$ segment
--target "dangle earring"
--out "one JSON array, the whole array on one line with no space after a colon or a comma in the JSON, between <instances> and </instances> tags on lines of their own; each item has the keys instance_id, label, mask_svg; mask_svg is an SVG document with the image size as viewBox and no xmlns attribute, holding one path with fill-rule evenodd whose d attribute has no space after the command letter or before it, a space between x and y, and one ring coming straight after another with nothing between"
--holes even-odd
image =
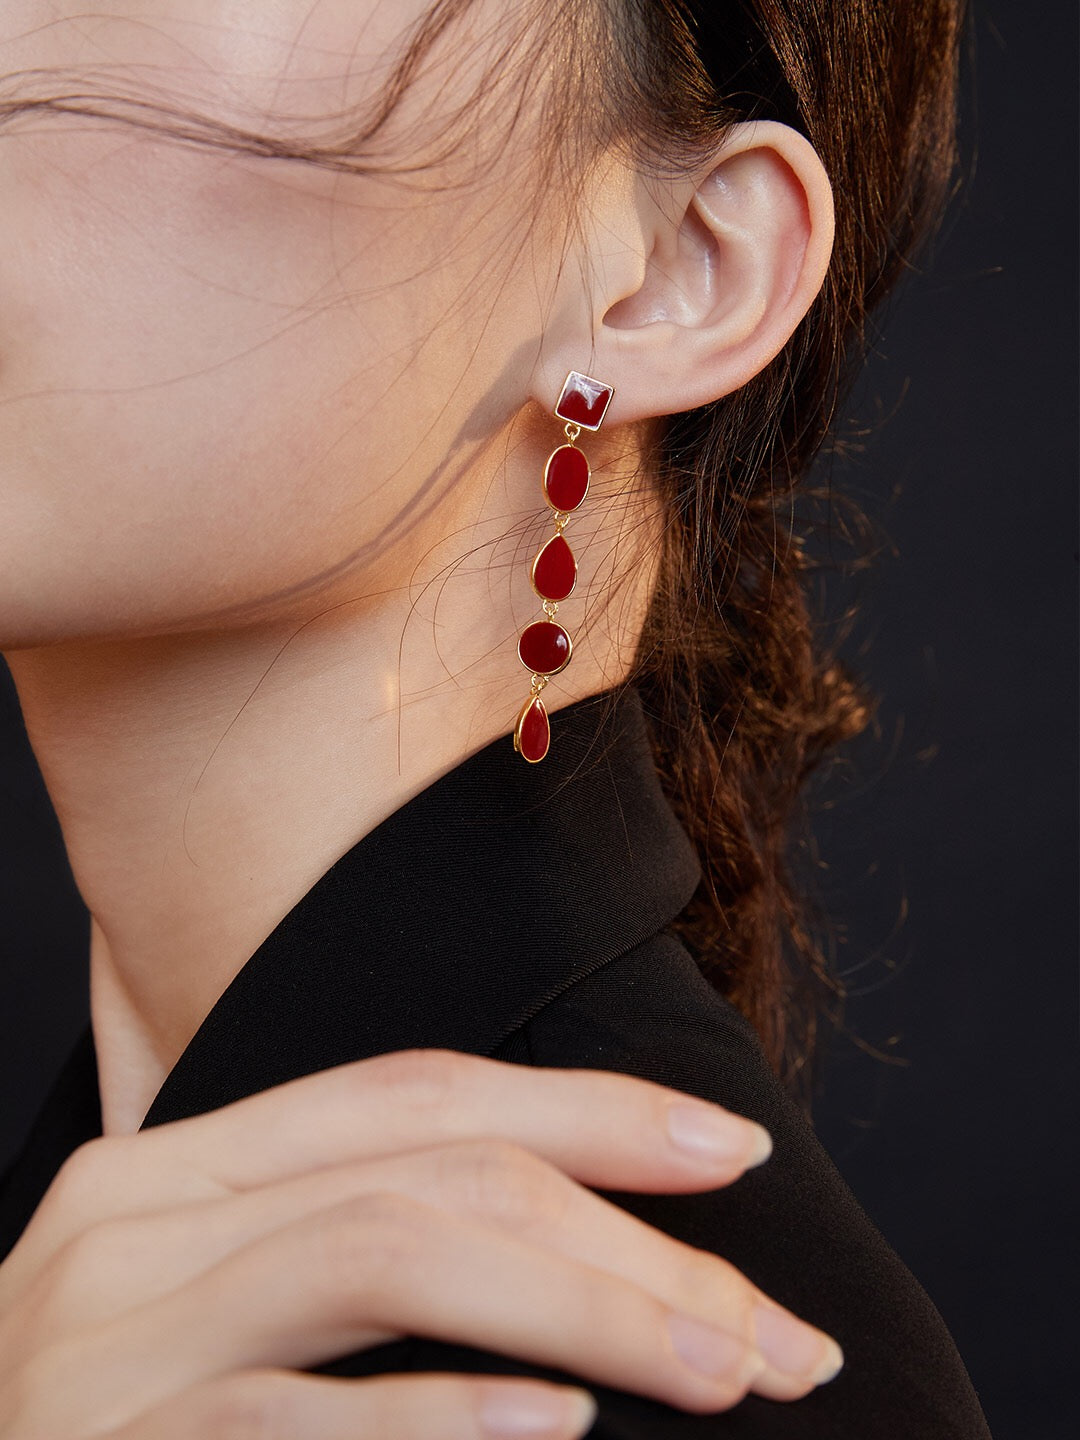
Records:
<instances>
[{"instance_id":1,"label":"dangle earring","mask_svg":"<svg viewBox=\"0 0 1080 1440\"><path fill-rule=\"evenodd\" d=\"M518 638L518 657L532 676L530 694L519 713L514 732L514 747L528 762L537 763L547 754L550 742L550 723L540 695L551 675L561 672L571 659L572 641L566 629L555 620L559 602L571 595L577 580L577 564L563 533L572 512L581 505L589 488L590 472L589 462L576 443L582 430L598 430L614 392L613 388L578 372L569 373L554 412L565 424L566 441L549 456L542 481L543 497L554 512L555 535L543 544L531 564L530 581L541 602L545 618L529 624Z\"/></svg>"}]
</instances>

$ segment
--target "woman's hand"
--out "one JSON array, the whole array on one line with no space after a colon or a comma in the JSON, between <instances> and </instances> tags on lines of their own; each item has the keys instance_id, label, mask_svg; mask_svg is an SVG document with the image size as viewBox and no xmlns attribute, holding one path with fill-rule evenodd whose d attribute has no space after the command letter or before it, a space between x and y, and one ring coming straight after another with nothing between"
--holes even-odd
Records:
<instances>
[{"instance_id":1,"label":"woman's hand","mask_svg":"<svg viewBox=\"0 0 1080 1440\"><path fill-rule=\"evenodd\" d=\"M192 1119L84 1144L63 1166L0 1273L0 1437L4 1440L171 1440L175 1437L300 1437L310 1440L473 1440L493 1436L573 1437L586 1432L593 1407L527 1430L509 1423L514 1403L571 1401L579 1391L529 1380L444 1374L340 1380L294 1372L404 1336L420 1335L495 1351L704 1414L730 1408L751 1389L772 1399L798 1399L835 1369L835 1343L769 1300L728 1263L658 1232L583 1187L683 1193L726 1185L769 1153L765 1131L721 1109L651 1082L607 1072L533 1068L442 1050L406 1050L314 1074ZM713 1122L721 1148L714 1154L674 1142L667 1121L690 1110ZM680 1359L680 1342L715 1373L709 1375Z\"/></svg>"}]
</instances>

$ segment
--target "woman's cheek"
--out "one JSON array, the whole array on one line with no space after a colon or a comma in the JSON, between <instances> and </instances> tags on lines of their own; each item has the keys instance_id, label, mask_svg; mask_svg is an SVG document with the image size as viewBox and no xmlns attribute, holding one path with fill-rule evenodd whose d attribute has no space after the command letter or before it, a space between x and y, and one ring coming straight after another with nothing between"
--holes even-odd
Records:
<instances>
[{"instance_id":1,"label":"woman's cheek","mask_svg":"<svg viewBox=\"0 0 1080 1440\"><path fill-rule=\"evenodd\" d=\"M249 174L253 162L226 162L114 136L18 137L19 163L6 156L9 204L0 225L0 457L0 616L11 620L20 599L48 589L48 625L133 626L167 623L297 582L363 538L349 532L377 519L352 502L365 484L379 490L389 426L377 425L388 351L411 348L401 307L357 306L344 294L330 211L306 186Z\"/></svg>"}]
</instances>

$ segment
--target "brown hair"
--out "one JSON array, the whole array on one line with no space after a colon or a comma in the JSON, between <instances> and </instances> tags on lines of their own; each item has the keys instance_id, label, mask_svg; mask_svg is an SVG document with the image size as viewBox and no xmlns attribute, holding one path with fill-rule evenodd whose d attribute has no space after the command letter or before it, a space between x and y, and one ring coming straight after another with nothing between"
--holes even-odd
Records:
<instances>
[{"instance_id":1,"label":"brown hair","mask_svg":"<svg viewBox=\"0 0 1080 1440\"><path fill-rule=\"evenodd\" d=\"M809 521L796 533L796 501L824 501L834 516L841 497L807 485L807 471L826 439L865 352L868 315L904 271L942 213L955 169L958 56L964 15L962 0L748 0L719 7L706 0L620 0L620 115L630 115L658 151L706 146L729 120L773 118L802 131L817 149L833 186L836 218L834 251L821 293L781 355L735 394L665 422L652 467L665 497L668 519L660 580L640 643L634 680L644 693L664 786L701 855L705 879L677 927L709 980L754 1023L773 1068L809 1110L819 1016L839 1021L844 997L814 933L823 922L809 893L796 882L791 861L804 782L830 751L868 726L876 701L836 655L843 633L827 648L816 633L807 592ZM862 517L850 503L847 522L857 529Z\"/></svg>"},{"instance_id":2,"label":"brown hair","mask_svg":"<svg viewBox=\"0 0 1080 1440\"><path fill-rule=\"evenodd\" d=\"M954 172L957 69L964 0L704 0L566 0L544 6L544 22L533 27L531 47L559 45L561 64L528 67L522 27L505 26L493 59L557 78L545 109L560 140L627 145L648 163L674 169L708 155L731 122L762 117L800 129L816 147L834 188L835 248L822 291L783 352L736 394L660 423L646 469L664 499L666 520L660 577L629 681L643 692L662 783L701 856L705 880L676 927L709 980L754 1024L773 1068L808 1109L819 1016L838 1017L844 989L830 973L816 932L826 923L793 868L793 848L805 781L831 751L867 727L875 700L820 638L808 600L808 524L795 527L796 502L824 500L835 518L842 498L807 484L807 471L827 438L865 349L868 315L905 269L940 215ZM471 0L436 0L417 27L376 108L363 125L322 143L255 133L133 96L99 94L86 85L0 100L0 122L29 111L107 116L186 141L359 171L386 165L379 138L417 70ZM445 153L470 122L464 110L439 140ZM583 121L571 137L565 116Z\"/></svg>"}]
</instances>

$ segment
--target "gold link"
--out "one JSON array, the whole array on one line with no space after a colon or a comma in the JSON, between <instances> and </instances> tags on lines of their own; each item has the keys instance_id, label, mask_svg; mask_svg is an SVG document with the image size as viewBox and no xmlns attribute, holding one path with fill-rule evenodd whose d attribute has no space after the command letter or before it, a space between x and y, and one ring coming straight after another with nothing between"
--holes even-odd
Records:
<instances>
[{"instance_id":1,"label":"gold link","mask_svg":"<svg viewBox=\"0 0 1080 1440\"><path fill-rule=\"evenodd\" d=\"M571 445L575 444L581 432L581 428L572 422L568 422L565 427L565 433L568 441Z\"/></svg>"}]
</instances>

